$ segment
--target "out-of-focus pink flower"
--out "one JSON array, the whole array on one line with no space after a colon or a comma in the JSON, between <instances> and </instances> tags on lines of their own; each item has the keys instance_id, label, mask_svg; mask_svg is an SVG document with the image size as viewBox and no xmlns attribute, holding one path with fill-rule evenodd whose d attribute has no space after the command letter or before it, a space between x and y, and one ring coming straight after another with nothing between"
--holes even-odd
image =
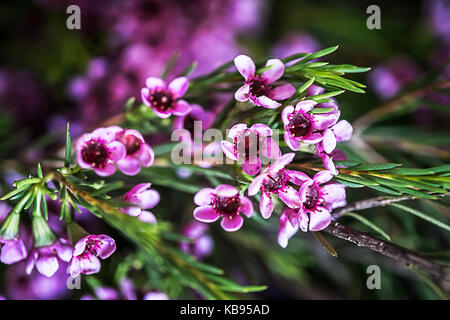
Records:
<instances>
[{"instance_id":1,"label":"out-of-focus pink flower","mask_svg":"<svg viewBox=\"0 0 450 320\"><path fill-rule=\"evenodd\" d=\"M117 166L121 172L127 175L133 176L139 173L141 166L146 167L151 166L154 160L154 154L153 150L150 145L146 143L141 133L136 130L132 129L128 129L116 133L115 139L120 142L124 145L126 149L126 153L125 157L117 161Z\"/></svg>"},{"instance_id":2,"label":"out-of-focus pink flower","mask_svg":"<svg viewBox=\"0 0 450 320\"><path fill-rule=\"evenodd\" d=\"M308 144L316 144L322 141L325 138L323 133L328 128L336 123L339 117L334 113L326 113L314 114L309 112L318 104L312 100L305 100L298 103L295 108L292 106L288 106L282 110L282 119L284 126L284 137L285 141L291 150L295 151L299 150L301 142Z\"/></svg>"},{"instance_id":3,"label":"out-of-focus pink flower","mask_svg":"<svg viewBox=\"0 0 450 320\"><path fill-rule=\"evenodd\" d=\"M272 129L266 125L262 124L255 124L248 128L246 124L237 124L230 129L227 136L234 141L232 142L224 140L221 142L222 150L229 159L243 161L242 168L248 175L255 175L261 170L261 161L260 156L262 155L268 158L275 159L281 156L281 152L277 143L271 136L273 135Z\"/></svg>"},{"instance_id":4,"label":"out-of-focus pink flower","mask_svg":"<svg viewBox=\"0 0 450 320\"><path fill-rule=\"evenodd\" d=\"M191 104L192 110L187 115L178 117L174 119L173 126L174 129L184 129L189 131L191 135L191 140L194 140L196 138L201 138L204 130L209 129L212 125L215 119L215 113L206 110L199 105L195 104ZM199 130L195 131L195 125L200 125Z\"/></svg>"},{"instance_id":5,"label":"out-of-focus pink flower","mask_svg":"<svg viewBox=\"0 0 450 320\"><path fill-rule=\"evenodd\" d=\"M101 268L101 264L98 258L105 259L112 255L116 249L116 245L114 239L106 235L88 235L77 242L74 247L72 259L69 264L68 271L73 278L77 277L80 273L89 275L90 274L94 274L99 272Z\"/></svg>"},{"instance_id":6,"label":"out-of-focus pink flower","mask_svg":"<svg viewBox=\"0 0 450 320\"><path fill-rule=\"evenodd\" d=\"M59 259L65 262L69 262L72 257L72 247L69 241L63 238L58 239L60 240L55 241L52 245L33 249L33 250L28 258L26 268L26 273L30 275L35 266L37 271L43 275L49 278L53 276L59 269L59 265L58 261Z\"/></svg>"},{"instance_id":7,"label":"out-of-focus pink flower","mask_svg":"<svg viewBox=\"0 0 450 320\"><path fill-rule=\"evenodd\" d=\"M1 248L0 261L5 264L12 264L21 261L27 257L27 250L23 241L21 238L15 239L4 239L0 238L0 244Z\"/></svg>"},{"instance_id":8,"label":"out-of-focus pink flower","mask_svg":"<svg viewBox=\"0 0 450 320\"><path fill-rule=\"evenodd\" d=\"M256 67L252 59L245 55L239 55L234 60L235 65L238 70L245 80L244 85L236 91L235 96L236 100L243 102L250 100L252 102L256 105L271 109L279 108L282 105L276 100L283 100L287 99L293 95L296 89L290 84L273 87L271 84L281 78L284 72L284 65L280 59L269 59L266 64L266 67L271 66L269 70L264 71L261 75L256 75Z\"/></svg>"},{"instance_id":9,"label":"out-of-focus pink flower","mask_svg":"<svg viewBox=\"0 0 450 320\"><path fill-rule=\"evenodd\" d=\"M164 293L153 291L152 292L148 292L143 298L143 300L169 300L169 297Z\"/></svg>"},{"instance_id":10,"label":"out-of-focus pink flower","mask_svg":"<svg viewBox=\"0 0 450 320\"><path fill-rule=\"evenodd\" d=\"M187 114L191 111L191 107L185 100L180 99L187 91L189 83L187 77L180 77L173 80L167 85L165 81L156 77L149 77L146 81L146 87L141 89L141 97L144 104L152 108L158 117L163 118L168 118L173 114L177 116L183 116Z\"/></svg>"},{"instance_id":11,"label":"out-of-focus pink flower","mask_svg":"<svg viewBox=\"0 0 450 320\"><path fill-rule=\"evenodd\" d=\"M201 260L210 255L213 250L214 242L211 236L207 234L207 226L204 224L196 221L192 221L182 229L181 234L188 238L192 239L192 242L186 242L184 241L180 243L180 246L183 251L195 257L199 260Z\"/></svg>"},{"instance_id":12,"label":"out-of-focus pink flower","mask_svg":"<svg viewBox=\"0 0 450 320\"><path fill-rule=\"evenodd\" d=\"M99 128L90 133L82 135L76 142L76 158L79 166L84 169L92 169L100 176L108 176L114 174L116 168L114 162L121 160L126 156L127 151L125 147L122 143L115 140L117 133L122 131L122 128L115 126L104 128Z\"/></svg>"},{"instance_id":13,"label":"out-of-focus pink flower","mask_svg":"<svg viewBox=\"0 0 450 320\"><path fill-rule=\"evenodd\" d=\"M222 218L221 225L225 231L231 232L239 230L242 227L244 220L240 213L250 218L254 209L251 201L247 197L239 195L239 191L234 187L230 185L218 185L215 189L207 188L201 190L194 196L194 203L199 206L194 211L194 217L199 221L207 223L211 223L217 221L221 216Z\"/></svg>"},{"instance_id":14,"label":"out-of-focus pink flower","mask_svg":"<svg viewBox=\"0 0 450 320\"><path fill-rule=\"evenodd\" d=\"M446 39L450 39L450 3L446 0L430 0L426 1L425 8L427 17L427 21L430 28L435 34Z\"/></svg>"},{"instance_id":15,"label":"out-of-focus pink flower","mask_svg":"<svg viewBox=\"0 0 450 320\"><path fill-rule=\"evenodd\" d=\"M135 204L136 206L125 207L121 208L121 211L129 215L138 217L141 221L149 223L156 223L156 218L153 213L145 209L152 209L159 203L160 199L160 194L156 190L150 189L151 183L142 183L135 186L128 192L124 194L123 198L124 202Z\"/></svg>"},{"instance_id":16,"label":"out-of-focus pink flower","mask_svg":"<svg viewBox=\"0 0 450 320\"><path fill-rule=\"evenodd\" d=\"M374 68L369 74L370 80L376 92L384 99L388 99L392 98L409 83L411 83L417 79L421 73L417 65L409 58L405 56L397 56Z\"/></svg>"},{"instance_id":17,"label":"out-of-focus pink flower","mask_svg":"<svg viewBox=\"0 0 450 320\"><path fill-rule=\"evenodd\" d=\"M291 182L297 185L301 184L298 179L298 176L302 177L303 173L297 171L284 169L294 159L295 155L294 153L289 153L282 156L274 162L271 166L267 168L253 180L248 189L248 194L252 196L256 195L261 189L260 211L263 217L266 219L270 217L274 208L272 200L272 194L278 195L278 196L288 207L295 208L300 207L300 200L297 191L286 182Z\"/></svg>"}]
</instances>

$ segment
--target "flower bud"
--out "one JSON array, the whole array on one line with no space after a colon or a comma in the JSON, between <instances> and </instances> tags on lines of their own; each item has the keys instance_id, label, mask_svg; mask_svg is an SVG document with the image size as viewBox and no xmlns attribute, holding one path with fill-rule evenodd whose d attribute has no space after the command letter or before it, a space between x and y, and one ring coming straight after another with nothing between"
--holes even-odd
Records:
<instances>
[{"instance_id":1,"label":"flower bud","mask_svg":"<svg viewBox=\"0 0 450 320\"><path fill-rule=\"evenodd\" d=\"M38 248L51 245L56 241L56 237L55 236L48 225L45 219L41 216L34 216L32 222L32 230L34 242L34 247Z\"/></svg>"}]
</instances>

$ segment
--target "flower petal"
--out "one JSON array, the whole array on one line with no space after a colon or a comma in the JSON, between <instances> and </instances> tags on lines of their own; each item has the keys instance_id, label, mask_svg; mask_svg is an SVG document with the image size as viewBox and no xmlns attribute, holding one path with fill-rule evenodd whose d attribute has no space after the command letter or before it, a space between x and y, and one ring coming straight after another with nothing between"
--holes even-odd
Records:
<instances>
[{"instance_id":1,"label":"flower petal","mask_svg":"<svg viewBox=\"0 0 450 320\"><path fill-rule=\"evenodd\" d=\"M284 72L284 65L282 61L278 59L269 59L266 63L266 67L271 66L273 66L268 70L266 71L261 74L261 78L269 83L275 82L276 81L281 78Z\"/></svg>"},{"instance_id":2,"label":"flower petal","mask_svg":"<svg viewBox=\"0 0 450 320\"><path fill-rule=\"evenodd\" d=\"M230 128L228 132L227 137L231 139L234 139L239 136L242 132L248 128L249 127L245 124L242 123L238 124L237 124Z\"/></svg>"},{"instance_id":3,"label":"flower petal","mask_svg":"<svg viewBox=\"0 0 450 320\"><path fill-rule=\"evenodd\" d=\"M233 186L225 184L221 184L223 185L219 185L215 188L214 193L219 196L226 197L232 197L238 194L239 192L237 188Z\"/></svg>"},{"instance_id":4,"label":"flower petal","mask_svg":"<svg viewBox=\"0 0 450 320\"><path fill-rule=\"evenodd\" d=\"M183 116L187 114L191 111L191 107L189 103L186 101L182 99L181 99L177 101L175 107L172 111L173 114L177 116Z\"/></svg>"},{"instance_id":5,"label":"flower petal","mask_svg":"<svg viewBox=\"0 0 450 320\"><path fill-rule=\"evenodd\" d=\"M36 263L36 267L37 271L48 278L52 277L57 271L59 267L58 259L54 256L42 256L37 259Z\"/></svg>"},{"instance_id":6,"label":"flower petal","mask_svg":"<svg viewBox=\"0 0 450 320\"><path fill-rule=\"evenodd\" d=\"M270 172L272 173L276 173L290 163L291 163L295 156L295 153L286 153L274 162L270 167Z\"/></svg>"},{"instance_id":7,"label":"flower petal","mask_svg":"<svg viewBox=\"0 0 450 320\"><path fill-rule=\"evenodd\" d=\"M335 175L336 175L339 173L335 166L333 161L332 158L325 153L320 153L319 156L322 160L324 167Z\"/></svg>"},{"instance_id":8,"label":"flower petal","mask_svg":"<svg viewBox=\"0 0 450 320\"><path fill-rule=\"evenodd\" d=\"M186 92L188 90L189 82L187 78L185 77L178 77L170 82L168 88L171 92L174 98L179 98L183 96Z\"/></svg>"},{"instance_id":9,"label":"flower petal","mask_svg":"<svg viewBox=\"0 0 450 320\"><path fill-rule=\"evenodd\" d=\"M288 240L298 231L298 226L293 226L289 220L286 213L284 211L280 217L280 225L279 227L277 239L279 244L282 248L286 248L288 244Z\"/></svg>"},{"instance_id":10,"label":"flower petal","mask_svg":"<svg viewBox=\"0 0 450 320\"><path fill-rule=\"evenodd\" d=\"M110 176L114 174L116 170L116 167L111 163L107 163L104 168L94 168L95 173L100 176L103 177Z\"/></svg>"},{"instance_id":11,"label":"flower petal","mask_svg":"<svg viewBox=\"0 0 450 320\"><path fill-rule=\"evenodd\" d=\"M155 157L153 149L147 144L143 144L142 146L141 144L141 150L139 155L138 158L142 167L148 167L152 165Z\"/></svg>"},{"instance_id":12,"label":"flower petal","mask_svg":"<svg viewBox=\"0 0 450 320\"><path fill-rule=\"evenodd\" d=\"M133 176L137 175L140 172L141 168L140 162L136 159L131 157L125 157L127 158L117 161L117 165L120 171L126 175Z\"/></svg>"},{"instance_id":13,"label":"flower petal","mask_svg":"<svg viewBox=\"0 0 450 320\"><path fill-rule=\"evenodd\" d=\"M146 87L150 89L166 89L166 83L163 79L156 77L150 77L146 79Z\"/></svg>"},{"instance_id":14,"label":"flower petal","mask_svg":"<svg viewBox=\"0 0 450 320\"><path fill-rule=\"evenodd\" d=\"M298 225L303 232L307 232L308 231L309 221L309 217L307 213L305 212L303 207L300 207L297 218L298 220Z\"/></svg>"},{"instance_id":15,"label":"flower petal","mask_svg":"<svg viewBox=\"0 0 450 320\"><path fill-rule=\"evenodd\" d=\"M248 100L249 99L250 85L246 83L238 89L235 93L235 98L237 101L244 102Z\"/></svg>"},{"instance_id":16,"label":"flower petal","mask_svg":"<svg viewBox=\"0 0 450 320\"><path fill-rule=\"evenodd\" d=\"M257 105L260 106L270 109L275 109L281 106L281 104L274 100L273 100L266 96L261 96L254 98L253 102Z\"/></svg>"},{"instance_id":17,"label":"flower petal","mask_svg":"<svg viewBox=\"0 0 450 320\"><path fill-rule=\"evenodd\" d=\"M275 159L279 158L281 156L281 152L278 144L273 138L269 137L262 141L260 150L262 154L263 155L268 158Z\"/></svg>"},{"instance_id":18,"label":"flower petal","mask_svg":"<svg viewBox=\"0 0 450 320\"><path fill-rule=\"evenodd\" d=\"M271 136L273 133L272 129L268 126L264 124L258 123L251 126L250 129L255 131L259 134L263 136Z\"/></svg>"},{"instance_id":19,"label":"flower petal","mask_svg":"<svg viewBox=\"0 0 450 320\"><path fill-rule=\"evenodd\" d=\"M157 222L156 218L152 212L143 210L139 216L138 219L143 222L152 224L156 224Z\"/></svg>"},{"instance_id":20,"label":"flower petal","mask_svg":"<svg viewBox=\"0 0 450 320\"><path fill-rule=\"evenodd\" d=\"M322 134L317 132L318 133L313 133L308 136L301 139L304 143L309 144L314 144L319 142L322 141L323 137Z\"/></svg>"},{"instance_id":21,"label":"flower petal","mask_svg":"<svg viewBox=\"0 0 450 320\"><path fill-rule=\"evenodd\" d=\"M312 118L313 118L312 124L315 129L320 130L324 130L331 126L335 124L338 118L333 114L314 114Z\"/></svg>"},{"instance_id":22,"label":"flower petal","mask_svg":"<svg viewBox=\"0 0 450 320\"><path fill-rule=\"evenodd\" d=\"M107 146L110 152L110 159L113 161L117 161L123 159L126 155L126 147L121 143L117 141L116 141L109 143Z\"/></svg>"},{"instance_id":23,"label":"flower petal","mask_svg":"<svg viewBox=\"0 0 450 320\"><path fill-rule=\"evenodd\" d=\"M212 200L214 189L210 188L204 188L196 193L194 197L194 203L199 206L203 206L210 205L212 202Z\"/></svg>"},{"instance_id":24,"label":"flower petal","mask_svg":"<svg viewBox=\"0 0 450 320\"><path fill-rule=\"evenodd\" d=\"M240 208L240 212L249 218L252 216L253 212L253 205L250 199L244 196L241 196L240 199L240 204L241 202Z\"/></svg>"},{"instance_id":25,"label":"flower petal","mask_svg":"<svg viewBox=\"0 0 450 320\"><path fill-rule=\"evenodd\" d=\"M26 258L27 254L27 251L24 243L22 239L17 239L19 240L8 240L1 250L0 261L5 264L12 264L20 261Z\"/></svg>"},{"instance_id":26,"label":"flower petal","mask_svg":"<svg viewBox=\"0 0 450 320\"><path fill-rule=\"evenodd\" d=\"M221 225L224 230L229 232L233 232L239 230L242 226L244 222L244 220L242 216L238 214L232 217L224 216L221 222Z\"/></svg>"},{"instance_id":27,"label":"flower petal","mask_svg":"<svg viewBox=\"0 0 450 320\"><path fill-rule=\"evenodd\" d=\"M333 178L333 174L329 171L325 170L319 172L314 175L313 180L319 184L321 184L325 183L329 181Z\"/></svg>"},{"instance_id":28,"label":"flower petal","mask_svg":"<svg viewBox=\"0 0 450 320\"><path fill-rule=\"evenodd\" d=\"M284 100L289 98L294 94L296 90L295 87L290 84L286 84L284 85L278 86L271 90L270 93L270 98L274 99L275 100Z\"/></svg>"},{"instance_id":29,"label":"flower petal","mask_svg":"<svg viewBox=\"0 0 450 320\"><path fill-rule=\"evenodd\" d=\"M312 231L319 231L324 229L330 224L331 220L331 215L329 211L324 208L320 207L318 207L315 211L310 213L310 220L309 229Z\"/></svg>"},{"instance_id":30,"label":"flower petal","mask_svg":"<svg viewBox=\"0 0 450 320\"><path fill-rule=\"evenodd\" d=\"M196 220L207 223L211 223L216 221L219 219L220 215L216 213L214 209L210 206L203 206L195 208L193 215Z\"/></svg>"},{"instance_id":31,"label":"flower petal","mask_svg":"<svg viewBox=\"0 0 450 320\"><path fill-rule=\"evenodd\" d=\"M254 63L252 59L249 57L245 55L239 55L234 59L234 63L239 72L244 78L246 81L250 78L254 76L256 68Z\"/></svg>"},{"instance_id":32,"label":"flower petal","mask_svg":"<svg viewBox=\"0 0 450 320\"><path fill-rule=\"evenodd\" d=\"M336 138L332 130L330 129L328 129L324 131L323 136L322 145L325 152L329 154L334 151L334 150L336 147Z\"/></svg>"},{"instance_id":33,"label":"flower petal","mask_svg":"<svg viewBox=\"0 0 450 320\"><path fill-rule=\"evenodd\" d=\"M81 273L86 275L98 273L99 272L101 268L101 264L99 259L95 256L92 254L90 254L80 259L79 264L79 268Z\"/></svg>"},{"instance_id":34,"label":"flower petal","mask_svg":"<svg viewBox=\"0 0 450 320\"><path fill-rule=\"evenodd\" d=\"M290 105L286 107L285 107L282 112L281 117L284 125L288 125L290 121L289 120L289 115L293 113L295 109L294 108L294 107Z\"/></svg>"},{"instance_id":35,"label":"flower petal","mask_svg":"<svg viewBox=\"0 0 450 320\"><path fill-rule=\"evenodd\" d=\"M345 120L341 120L332 127L332 129L336 137L337 142L346 141L350 140L353 132L353 128L351 124L347 121Z\"/></svg>"},{"instance_id":36,"label":"flower petal","mask_svg":"<svg viewBox=\"0 0 450 320\"><path fill-rule=\"evenodd\" d=\"M336 208L337 206L336 205L343 203L346 199L345 186L341 184L337 183L331 183L322 187L324 201L328 204L330 204L332 209Z\"/></svg>"},{"instance_id":37,"label":"flower petal","mask_svg":"<svg viewBox=\"0 0 450 320\"><path fill-rule=\"evenodd\" d=\"M300 142L293 137L289 135L289 132L287 128L285 126L284 139L288 147L293 151L298 151L300 147Z\"/></svg>"},{"instance_id":38,"label":"flower petal","mask_svg":"<svg viewBox=\"0 0 450 320\"><path fill-rule=\"evenodd\" d=\"M302 172L293 170L287 170L288 176L289 174L290 180L291 182L297 185L301 185L305 182L311 180L311 179L309 176Z\"/></svg>"},{"instance_id":39,"label":"flower petal","mask_svg":"<svg viewBox=\"0 0 450 320\"><path fill-rule=\"evenodd\" d=\"M160 195L158 191L154 190L147 190L143 192L136 195L136 197L139 201L140 203L140 207L143 209L151 209L153 208L159 203L160 199Z\"/></svg>"},{"instance_id":40,"label":"flower petal","mask_svg":"<svg viewBox=\"0 0 450 320\"><path fill-rule=\"evenodd\" d=\"M295 108L295 111L302 111L306 113L312 110L317 103L318 102L316 102L312 100L306 100L298 102Z\"/></svg>"},{"instance_id":41,"label":"flower petal","mask_svg":"<svg viewBox=\"0 0 450 320\"><path fill-rule=\"evenodd\" d=\"M302 204L299 197L298 192L293 188L289 186L280 192L278 194L279 197L288 207L293 208L297 208L301 206Z\"/></svg>"},{"instance_id":42,"label":"flower petal","mask_svg":"<svg viewBox=\"0 0 450 320\"><path fill-rule=\"evenodd\" d=\"M245 159L242 165L242 167L243 171L249 175L254 175L258 174L261 169L261 162L259 157L255 157L251 159Z\"/></svg>"},{"instance_id":43,"label":"flower petal","mask_svg":"<svg viewBox=\"0 0 450 320\"><path fill-rule=\"evenodd\" d=\"M255 177L251 183L248 188L248 194L251 196L253 196L257 194L261 187L264 180L267 175L265 174L261 174L256 177Z\"/></svg>"},{"instance_id":44,"label":"flower petal","mask_svg":"<svg viewBox=\"0 0 450 320\"><path fill-rule=\"evenodd\" d=\"M235 161L238 159L234 152L234 144L228 141L224 140L222 142L221 140L221 145L222 149L225 154L226 157L232 160L236 160Z\"/></svg>"},{"instance_id":45,"label":"flower petal","mask_svg":"<svg viewBox=\"0 0 450 320\"><path fill-rule=\"evenodd\" d=\"M96 249L96 253L100 258L105 259L112 255L116 249L116 245L114 239L106 235L101 234L94 237L98 241Z\"/></svg>"},{"instance_id":46,"label":"flower petal","mask_svg":"<svg viewBox=\"0 0 450 320\"><path fill-rule=\"evenodd\" d=\"M271 215L273 211L274 208L272 198L271 200L271 195L264 192L261 193L260 206L260 212L264 219L268 219Z\"/></svg>"}]
</instances>

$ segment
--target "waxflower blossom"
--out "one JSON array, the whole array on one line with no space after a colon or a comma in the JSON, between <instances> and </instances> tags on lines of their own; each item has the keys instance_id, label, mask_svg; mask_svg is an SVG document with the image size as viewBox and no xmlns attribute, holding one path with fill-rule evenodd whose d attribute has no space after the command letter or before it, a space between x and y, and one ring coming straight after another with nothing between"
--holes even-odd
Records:
<instances>
[{"instance_id":1,"label":"waxflower blossom","mask_svg":"<svg viewBox=\"0 0 450 320\"><path fill-rule=\"evenodd\" d=\"M290 149L294 151L299 150L301 142L308 144L316 144L320 142L325 138L327 140L323 143L326 145L329 143L328 136L324 136L323 131L337 122L339 116L334 113L313 114L309 112L318 104L314 101L310 100L306 100L298 103L295 107L291 106L287 106L282 112L282 119L284 126L284 139Z\"/></svg>"},{"instance_id":2,"label":"waxflower blossom","mask_svg":"<svg viewBox=\"0 0 450 320\"><path fill-rule=\"evenodd\" d=\"M244 220L241 213L249 218L253 212L253 206L251 201L247 197L239 195L238 189L230 185L218 185L215 189L209 188L205 188L199 191L194 197L194 203L199 206L194 211L194 217L199 221L207 223L211 223L217 221L221 216L222 218L221 225L224 230L230 232L237 231L242 227Z\"/></svg>"},{"instance_id":3,"label":"waxflower blossom","mask_svg":"<svg viewBox=\"0 0 450 320\"><path fill-rule=\"evenodd\" d=\"M80 273L88 275L98 273L101 268L101 264L98 258L105 259L112 255L116 249L116 245L114 239L106 235L93 235L91 234L81 239L75 244L72 258L69 264L68 271L73 278L77 277Z\"/></svg>"},{"instance_id":4,"label":"waxflower blossom","mask_svg":"<svg viewBox=\"0 0 450 320\"><path fill-rule=\"evenodd\" d=\"M278 145L274 139L270 137L273 133L272 129L266 125L262 124L255 124L248 128L246 124L238 124L229 129L228 137L234 141L221 141L222 150L229 159L242 161L242 168L248 175L255 175L261 170L261 161L260 156L262 155L268 158L278 158L282 155Z\"/></svg>"},{"instance_id":5,"label":"waxflower blossom","mask_svg":"<svg viewBox=\"0 0 450 320\"><path fill-rule=\"evenodd\" d=\"M192 242L188 242L184 241L180 243L180 246L183 251L195 257L200 260L210 255L213 249L214 245L213 240L211 236L207 234L207 227L205 224L193 221L188 224L181 230L181 234L186 237L192 239Z\"/></svg>"},{"instance_id":6,"label":"waxflower blossom","mask_svg":"<svg viewBox=\"0 0 450 320\"><path fill-rule=\"evenodd\" d=\"M25 259L27 256L27 250L25 244L23 240L19 234L19 227L20 213L13 211L11 211L6 217L2 223L0 230L0 261L5 264L13 264ZM9 206L2 206L1 210L3 211L2 218L5 214L5 210L9 210Z\"/></svg>"},{"instance_id":7,"label":"waxflower blossom","mask_svg":"<svg viewBox=\"0 0 450 320\"><path fill-rule=\"evenodd\" d=\"M120 142L115 140L116 133L121 132L122 128L115 126L95 129L92 133L84 134L76 141L76 158L79 166L84 169L93 169L98 176L111 176L116 170L115 162L124 158L127 152L125 146Z\"/></svg>"},{"instance_id":8,"label":"waxflower blossom","mask_svg":"<svg viewBox=\"0 0 450 320\"><path fill-rule=\"evenodd\" d=\"M144 222L155 224L156 222L156 218L153 213L144 209L151 209L155 207L160 201L160 197L159 193L155 190L149 189L152 183L141 183L132 188L129 192L125 193L123 197L123 201L129 203L136 205L136 206L125 207L121 208L122 212L132 216L138 217L138 219Z\"/></svg>"},{"instance_id":9,"label":"waxflower blossom","mask_svg":"<svg viewBox=\"0 0 450 320\"><path fill-rule=\"evenodd\" d=\"M151 166L154 160L154 154L153 150L145 141L141 133L136 130L131 129L127 129L116 133L115 139L120 142L124 145L126 149L126 153L125 157L117 161L117 166L121 172L127 175L133 176L139 173L141 166L147 167Z\"/></svg>"},{"instance_id":10,"label":"waxflower blossom","mask_svg":"<svg viewBox=\"0 0 450 320\"><path fill-rule=\"evenodd\" d=\"M30 275L35 266L37 271L41 274L49 278L53 276L57 272L59 268L58 258L65 262L69 262L72 257L72 247L70 243L67 239L61 238L51 245L37 248L33 249L28 259L26 267L26 273Z\"/></svg>"},{"instance_id":11,"label":"waxflower blossom","mask_svg":"<svg viewBox=\"0 0 450 320\"><path fill-rule=\"evenodd\" d=\"M165 81L156 77L149 77L146 81L146 87L141 89L141 97L144 104L152 108L158 117L163 118L169 118L172 114L176 116L184 116L191 111L191 106L185 100L180 99L187 91L189 83L187 77L180 77L173 80L167 85Z\"/></svg>"},{"instance_id":12,"label":"waxflower blossom","mask_svg":"<svg viewBox=\"0 0 450 320\"><path fill-rule=\"evenodd\" d=\"M292 224L298 223L298 225L302 231L320 231L327 227L331 221L331 216L330 212L335 208L343 206L346 204L345 186L337 183L333 183L325 184L333 178L333 174L328 171L322 171L314 175L312 179L305 174L304 173L302 178L299 174L298 179L304 181L299 190L299 196L302 203L295 219L291 219Z\"/></svg>"},{"instance_id":13,"label":"waxflower blossom","mask_svg":"<svg viewBox=\"0 0 450 320\"><path fill-rule=\"evenodd\" d=\"M238 70L245 80L244 85L237 90L235 94L235 99L239 101L244 102L249 100L256 105L271 109L279 108L282 105L276 100L283 100L287 99L293 95L296 89L290 84L285 84L274 88L272 84L281 78L284 72L284 65L280 59L269 59L266 64L266 67L271 66L271 68L265 71L260 75L256 75L256 67L252 59L245 55L239 55L234 60L235 65Z\"/></svg>"},{"instance_id":14,"label":"waxflower blossom","mask_svg":"<svg viewBox=\"0 0 450 320\"><path fill-rule=\"evenodd\" d=\"M260 189L261 190L260 211L263 217L266 219L270 217L274 208L271 195L276 194L288 207L295 208L301 205L297 191L291 186L286 183L291 181L293 184L300 185L302 181L297 179L297 177L302 177L302 173L297 171L285 169L285 166L289 164L294 159L295 155L294 153L288 153L276 160L271 166L267 168L253 180L248 189L248 194L252 196L256 195Z\"/></svg>"}]
</instances>

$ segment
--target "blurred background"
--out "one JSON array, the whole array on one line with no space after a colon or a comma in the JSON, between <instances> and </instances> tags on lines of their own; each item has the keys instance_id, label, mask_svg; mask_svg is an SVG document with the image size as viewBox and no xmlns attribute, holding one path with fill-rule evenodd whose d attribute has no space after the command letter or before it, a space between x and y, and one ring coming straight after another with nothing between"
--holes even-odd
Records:
<instances>
[{"instance_id":1,"label":"blurred background","mask_svg":"<svg viewBox=\"0 0 450 320\"><path fill-rule=\"evenodd\" d=\"M450 95L434 85L450 78L450 1L440 0L418 1L392 1L210 0L162 0L156 1L95 0L25 0L0 2L0 172L4 188L42 158L48 158L63 145L65 124L69 120L73 137L92 129L119 112L129 98L137 95L147 76L159 76L174 53L179 57L171 73L174 77L196 60L198 66L190 77L202 75L231 60L239 53L246 53L255 58L283 57L300 52L312 52L338 44L340 49L325 59L334 64L346 63L373 68L370 72L350 77L369 86L366 94L347 93L337 98L343 117L353 123L356 131L364 129L359 139L342 147L351 160L374 162L398 162L411 167L427 167L450 163ZM268 284L270 289L254 295L255 298L287 299L433 299L438 297L426 282L414 273L388 259L340 240L329 239L340 255L338 259L329 256L311 234L300 234L294 237L286 249L281 249L275 241L278 221L249 222L245 231L227 235L212 225L208 236L215 249L203 258L225 269L234 279L243 284ZM432 226L390 208L369 209L365 214L390 234L395 243L422 252L438 252L448 259L449 236ZM0 292L9 299L31 298L40 299L78 298L84 294L91 294L89 286L82 292L67 292L64 275L47 279L33 273L31 277L23 275L23 263L9 267L1 266ZM155 212L180 230L192 220L192 196L155 186L164 196ZM114 255L99 276L106 285L113 286L111 275L132 247L124 242L122 253ZM366 267L373 263L382 268L382 290L368 290L366 286ZM67 6L77 4L81 10L81 31L66 28ZM377 4L381 10L381 29L369 30L366 25L368 5ZM354 189L348 195L348 202L377 196L374 191ZM450 215L449 211L422 201L420 206L431 215ZM227 102L226 97L213 100L203 106L217 112ZM412 93L412 98L393 107L386 102ZM155 134L145 137L152 146L158 145L163 138ZM89 220L86 224L92 229L107 228L101 223ZM361 230L366 228L351 219L343 221ZM373 114L374 109L386 111ZM115 234L119 243L122 236Z\"/></svg>"}]
</instances>

